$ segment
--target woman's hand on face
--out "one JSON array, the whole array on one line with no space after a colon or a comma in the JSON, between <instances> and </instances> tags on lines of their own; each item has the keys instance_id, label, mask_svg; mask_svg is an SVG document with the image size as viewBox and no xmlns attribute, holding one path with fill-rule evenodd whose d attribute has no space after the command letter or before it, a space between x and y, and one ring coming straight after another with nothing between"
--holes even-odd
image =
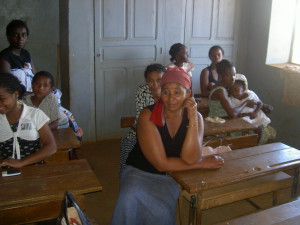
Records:
<instances>
[{"instance_id":1,"label":"woman's hand on face","mask_svg":"<svg viewBox=\"0 0 300 225\"><path fill-rule=\"evenodd\" d=\"M15 168L19 168L23 167L23 165L21 161L22 160L19 160L11 158L6 158L8 159L4 159L0 164L0 166L9 166Z\"/></svg>"},{"instance_id":2,"label":"woman's hand on face","mask_svg":"<svg viewBox=\"0 0 300 225\"><path fill-rule=\"evenodd\" d=\"M186 108L187 108L188 114L188 118L190 121L193 117L196 118L197 118L197 104L196 100L192 97L187 98L184 102L183 107Z\"/></svg>"},{"instance_id":3,"label":"woman's hand on face","mask_svg":"<svg viewBox=\"0 0 300 225\"><path fill-rule=\"evenodd\" d=\"M200 168L211 169L216 169L222 167L224 163L224 159L222 157L215 155L210 155L212 156L203 157L200 159L199 164L202 167Z\"/></svg>"}]
</instances>

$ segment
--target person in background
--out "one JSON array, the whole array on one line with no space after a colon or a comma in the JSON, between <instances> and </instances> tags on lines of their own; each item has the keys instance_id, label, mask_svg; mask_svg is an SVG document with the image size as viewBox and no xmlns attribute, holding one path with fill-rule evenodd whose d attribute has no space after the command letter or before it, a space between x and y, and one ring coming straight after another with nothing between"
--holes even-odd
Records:
<instances>
[{"instance_id":1,"label":"person in background","mask_svg":"<svg viewBox=\"0 0 300 225\"><path fill-rule=\"evenodd\" d=\"M146 83L138 87L135 95L136 115L136 122L138 118L141 111L147 106L154 104L160 98L161 92L160 82L165 71L166 70L164 66L160 64L149 64L144 72L144 76ZM136 133L134 129L130 129L129 133L121 139L121 143L120 166L120 175L121 175L126 165L126 161L129 153L133 148L136 143Z\"/></svg>"},{"instance_id":2,"label":"person in background","mask_svg":"<svg viewBox=\"0 0 300 225\"><path fill-rule=\"evenodd\" d=\"M127 160L127 165L121 177L119 197L112 218L111 225L138 225L142 224L147 225L176 225L175 212L177 201L179 194L179 188L177 182L167 173L173 171L181 171L193 169L215 169L219 168L223 165L224 161L221 157L215 155L206 157L201 157L202 150L203 130L203 118L197 110L197 105L194 98L191 95L191 83L189 75L180 69L166 70L161 81L161 98L153 105L146 107L140 114L137 126L137 142L134 148L130 153Z\"/></svg>"},{"instance_id":3,"label":"person in background","mask_svg":"<svg viewBox=\"0 0 300 225\"><path fill-rule=\"evenodd\" d=\"M230 88L230 98L233 106L237 107L243 104L243 102L249 100L253 100L256 104L255 109L246 107L242 110L241 115L244 120L254 125L259 127L260 133L259 131L260 137L259 144L264 144L270 139L274 139L276 136L276 130L269 125L271 121L265 114L262 110L264 104L254 92L248 89L247 81L245 77L236 78L234 85Z\"/></svg>"},{"instance_id":4,"label":"person in background","mask_svg":"<svg viewBox=\"0 0 300 225\"><path fill-rule=\"evenodd\" d=\"M44 159L48 157L56 152L56 144L52 132L48 125L49 119L44 112L39 109L30 107L19 102L19 100L24 94L26 90L25 88L16 77L8 73L0 73L0 154L0 166L6 166L18 168L35 163L42 163Z\"/></svg>"},{"instance_id":5,"label":"person in background","mask_svg":"<svg viewBox=\"0 0 300 225\"><path fill-rule=\"evenodd\" d=\"M59 110L56 96L52 93L54 86L54 78L49 72L45 71L40 71L33 76L32 83L32 87L33 93L26 95L23 99L24 103L29 106L41 109L50 119L49 126L51 129L64 128L69 127L69 120L67 116L63 112Z\"/></svg>"},{"instance_id":6,"label":"person in background","mask_svg":"<svg viewBox=\"0 0 300 225\"><path fill-rule=\"evenodd\" d=\"M179 68L183 70L189 74L191 80L192 74L193 69L194 71L194 66L189 60L188 50L186 46L180 43L177 43L172 45L169 51L169 53L171 56L170 61L172 62L166 66L168 70L168 68Z\"/></svg>"},{"instance_id":7,"label":"person in background","mask_svg":"<svg viewBox=\"0 0 300 225\"><path fill-rule=\"evenodd\" d=\"M239 117L242 111L246 107L252 108L256 105L254 101L248 100L244 101L239 107L235 107L231 102L228 93L230 89L234 84L236 75L236 70L232 63L227 60L223 59L223 60L217 63L216 65L218 76L218 81L212 90L209 96L209 117L227 117L232 118Z\"/></svg>"},{"instance_id":8,"label":"person in background","mask_svg":"<svg viewBox=\"0 0 300 225\"><path fill-rule=\"evenodd\" d=\"M36 73L32 60L30 53L24 49L27 42L27 39L29 35L29 30L26 23L21 20L13 20L6 26L6 36L9 43L9 47L5 49L0 52L0 72L10 73L17 77L20 81L25 87L27 92L32 92L31 84L35 71Z\"/></svg>"},{"instance_id":9,"label":"person in background","mask_svg":"<svg viewBox=\"0 0 300 225\"><path fill-rule=\"evenodd\" d=\"M218 45L217 45L210 47L208 55L211 62L210 66L207 67L202 70L200 76L200 84L201 96L206 97L208 97L212 89L216 84L218 80L218 74L216 68L216 64L222 60L224 56L224 51L222 47Z\"/></svg>"}]
</instances>

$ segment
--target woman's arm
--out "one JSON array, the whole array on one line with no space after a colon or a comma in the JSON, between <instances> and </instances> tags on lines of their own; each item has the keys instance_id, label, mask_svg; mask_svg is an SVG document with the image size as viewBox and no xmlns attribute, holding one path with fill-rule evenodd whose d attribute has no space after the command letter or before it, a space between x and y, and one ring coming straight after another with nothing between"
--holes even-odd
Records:
<instances>
[{"instance_id":1,"label":"woman's arm","mask_svg":"<svg viewBox=\"0 0 300 225\"><path fill-rule=\"evenodd\" d=\"M244 102L238 107L233 107L227 93L224 89L219 89L215 91L214 92L211 97L213 101L214 100L219 100L222 106L227 113L230 118L235 118L240 116L240 114L244 108L245 106L250 107L252 108L256 103L251 100L248 100Z\"/></svg>"},{"instance_id":2,"label":"woman's arm","mask_svg":"<svg viewBox=\"0 0 300 225\"><path fill-rule=\"evenodd\" d=\"M12 73L11 72L11 67L9 63L4 59L2 58L0 58L0 72Z\"/></svg>"},{"instance_id":3,"label":"woman's arm","mask_svg":"<svg viewBox=\"0 0 300 225\"><path fill-rule=\"evenodd\" d=\"M194 98L187 98L184 103L184 107L187 108L187 111L189 123L187 130L187 132L183 145L181 153L181 159L187 163L188 164L193 164L197 162L201 157L201 150L203 138L204 127L203 123L203 119L201 115L197 110L197 106L196 102Z\"/></svg>"},{"instance_id":4,"label":"woman's arm","mask_svg":"<svg viewBox=\"0 0 300 225\"><path fill-rule=\"evenodd\" d=\"M141 147L143 153L149 162L159 171L165 172L172 171L179 171L200 168L218 168L222 166L224 162L222 158L214 156L202 158L197 162L191 165L190 165L185 162L181 158L173 157L167 157L164 148L159 132L156 126L153 122L149 120L151 113L150 109L144 109L141 113L139 118L138 127L138 135L139 143Z\"/></svg>"},{"instance_id":5,"label":"woman's arm","mask_svg":"<svg viewBox=\"0 0 300 225\"><path fill-rule=\"evenodd\" d=\"M202 96L206 96L208 97L210 93L209 82L209 70L206 68L202 70L200 76L200 86L201 94Z\"/></svg>"},{"instance_id":6,"label":"woman's arm","mask_svg":"<svg viewBox=\"0 0 300 225\"><path fill-rule=\"evenodd\" d=\"M57 148L56 145L54 137L47 123L44 126L40 128L39 133L42 147L39 150L32 154L26 157L19 160L10 158L3 160L2 164L0 164L2 166L9 166L13 167L18 168L38 162L46 158L55 153Z\"/></svg>"},{"instance_id":7,"label":"woman's arm","mask_svg":"<svg viewBox=\"0 0 300 225\"><path fill-rule=\"evenodd\" d=\"M57 129L59 121L58 123L58 119L54 121L53 121L50 123L49 124L50 129L53 130Z\"/></svg>"}]
</instances>

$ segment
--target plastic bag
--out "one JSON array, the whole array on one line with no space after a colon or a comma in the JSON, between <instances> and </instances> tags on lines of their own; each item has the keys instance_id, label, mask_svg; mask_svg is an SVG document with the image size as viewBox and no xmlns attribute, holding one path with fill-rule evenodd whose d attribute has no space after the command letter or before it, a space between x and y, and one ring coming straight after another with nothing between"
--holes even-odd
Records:
<instances>
[{"instance_id":1,"label":"plastic bag","mask_svg":"<svg viewBox=\"0 0 300 225\"><path fill-rule=\"evenodd\" d=\"M62 202L61 213L57 220L57 225L93 225L88 218L81 208L79 206L74 197L71 193L67 191Z\"/></svg>"}]
</instances>

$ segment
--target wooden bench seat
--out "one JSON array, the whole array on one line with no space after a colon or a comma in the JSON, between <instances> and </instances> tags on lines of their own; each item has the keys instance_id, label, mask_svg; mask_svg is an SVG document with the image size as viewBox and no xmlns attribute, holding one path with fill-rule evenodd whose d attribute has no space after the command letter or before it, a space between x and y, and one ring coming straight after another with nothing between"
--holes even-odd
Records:
<instances>
[{"instance_id":1,"label":"wooden bench seat","mask_svg":"<svg viewBox=\"0 0 300 225\"><path fill-rule=\"evenodd\" d=\"M247 225L258 224L256 225L264 224L273 225L271 224L278 225L298 225L300 220L300 200L297 200L278 206L265 210L255 213L241 217L229 221L221 222L223 223L218 223L218 225L229 225L227 224L234 225Z\"/></svg>"},{"instance_id":2,"label":"wooden bench seat","mask_svg":"<svg viewBox=\"0 0 300 225\"><path fill-rule=\"evenodd\" d=\"M279 172L273 174L248 180L248 181L232 184L217 188L207 190L201 192L201 210L204 210L220 206L247 199L251 201L250 198L264 194L272 192L273 194L273 206L278 204L277 192L278 192L287 188L291 188L293 180L291 176L283 172ZM181 190L179 198L179 205L180 221L181 225L187 224L187 219L185 215L188 213L193 219L196 211L196 195L190 194L185 190ZM184 210L183 205L186 205L186 200L189 205L188 212L186 208Z\"/></svg>"}]
</instances>

